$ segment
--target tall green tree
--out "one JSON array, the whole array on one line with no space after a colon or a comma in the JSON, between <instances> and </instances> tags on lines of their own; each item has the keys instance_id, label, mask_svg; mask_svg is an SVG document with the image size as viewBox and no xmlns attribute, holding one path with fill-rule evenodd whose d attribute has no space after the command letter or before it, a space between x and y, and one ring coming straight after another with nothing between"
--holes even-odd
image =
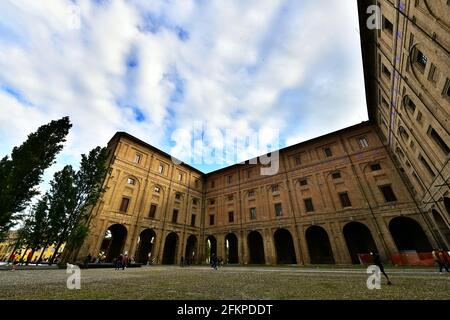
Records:
<instances>
[{"instance_id":1,"label":"tall green tree","mask_svg":"<svg viewBox=\"0 0 450 320\"><path fill-rule=\"evenodd\" d=\"M13 149L10 157L6 156L0 160L0 241L11 227L15 225L20 218L19 214L26 208L33 197L39 194L36 187L41 182L43 171L53 164L56 156L62 149L67 135L72 125L71 124L68 117L65 117L42 126L35 132L30 134L25 142L20 146Z\"/></svg>"},{"instance_id":2,"label":"tall green tree","mask_svg":"<svg viewBox=\"0 0 450 320\"><path fill-rule=\"evenodd\" d=\"M46 193L37 203L33 208L31 212L24 221L24 224L20 232L23 236L25 241L26 247L30 248L34 252L40 248L45 248L48 244L53 242L53 239L49 239L49 213L48 196Z\"/></svg>"},{"instance_id":3,"label":"tall green tree","mask_svg":"<svg viewBox=\"0 0 450 320\"><path fill-rule=\"evenodd\" d=\"M98 147L90 151L88 155L82 155L80 168L76 173L71 166L67 166L61 171L56 173L54 179L51 184L50 197L50 223L52 232L58 239L54 254L51 260L52 263L62 244L66 242L66 247L68 251L75 250L81 246L87 234L87 228L86 223L90 209L95 205L105 190L103 187L103 182L107 172L106 164L108 155L106 148Z\"/></svg>"}]
</instances>

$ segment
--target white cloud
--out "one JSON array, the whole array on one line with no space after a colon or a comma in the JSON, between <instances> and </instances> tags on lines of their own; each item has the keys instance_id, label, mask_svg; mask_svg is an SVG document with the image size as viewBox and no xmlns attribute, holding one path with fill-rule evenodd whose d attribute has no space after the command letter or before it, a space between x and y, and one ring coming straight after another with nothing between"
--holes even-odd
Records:
<instances>
[{"instance_id":1,"label":"white cloud","mask_svg":"<svg viewBox=\"0 0 450 320\"><path fill-rule=\"evenodd\" d=\"M0 88L13 88L19 97L0 89L0 150L4 155L41 124L66 115L70 116L74 126L61 158L68 162L97 145L105 145L115 131L123 130L169 151L171 131L176 128L190 129L196 121L203 121L207 127L222 130L232 128L237 135L243 136L262 128L278 129L288 144L358 122L366 117L357 28L356 2L351 0L303 1L262 0L246 1L137 1L116 0L99 4L86 0L79 2L81 29L70 28L69 22L73 1L43 1L20 0L0 2ZM320 70L326 59L336 59L336 70ZM283 102L282 98L290 90L300 97L294 103ZM127 67L131 55L134 60L132 68ZM149 24L154 29L144 30Z\"/></svg>"}]
</instances>

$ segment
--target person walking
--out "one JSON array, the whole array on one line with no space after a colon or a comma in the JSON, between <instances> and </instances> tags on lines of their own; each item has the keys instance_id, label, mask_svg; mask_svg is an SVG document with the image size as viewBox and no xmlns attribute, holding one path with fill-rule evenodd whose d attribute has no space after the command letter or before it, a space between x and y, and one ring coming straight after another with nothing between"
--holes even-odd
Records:
<instances>
[{"instance_id":1,"label":"person walking","mask_svg":"<svg viewBox=\"0 0 450 320\"><path fill-rule=\"evenodd\" d=\"M442 273L442 269L444 268L444 265L443 265L439 256L439 251L437 250L433 250L432 252L432 256L434 261L439 269L439 272Z\"/></svg>"},{"instance_id":2,"label":"person walking","mask_svg":"<svg viewBox=\"0 0 450 320\"><path fill-rule=\"evenodd\" d=\"M127 253L125 253L123 257L122 264L122 270L125 270L126 266L127 268L129 263L129 258Z\"/></svg>"},{"instance_id":3,"label":"person walking","mask_svg":"<svg viewBox=\"0 0 450 320\"><path fill-rule=\"evenodd\" d=\"M439 272L442 273L444 268L447 271L445 272L450 272L448 266L445 252L441 249L437 250L435 250L433 256L435 260L439 267Z\"/></svg>"},{"instance_id":4,"label":"person walking","mask_svg":"<svg viewBox=\"0 0 450 320\"><path fill-rule=\"evenodd\" d=\"M181 256L180 261L180 267L184 267L184 262L185 264L184 257L185 256Z\"/></svg>"},{"instance_id":5,"label":"person walking","mask_svg":"<svg viewBox=\"0 0 450 320\"><path fill-rule=\"evenodd\" d=\"M218 266L218 259L215 253L214 252L211 256L211 267L216 270L217 270Z\"/></svg>"},{"instance_id":6,"label":"person walking","mask_svg":"<svg viewBox=\"0 0 450 320\"><path fill-rule=\"evenodd\" d=\"M444 250L442 251L443 259L443 260L448 269L450 270L450 256L448 251Z\"/></svg>"},{"instance_id":7,"label":"person walking","mask_svg":"<svg viewBox=\"0 0 450 320\"><path fill-rule=\"evenodd\" d=\"M388 285L392 285L392 283L389 278L384 269L384 267L381 261L381 259L378 253L374 252L372 252L370 253L373 259L373 263L377 266L386 278L387 279L387 283Z\"/></svg>"},{"instance_id":8,"label":"person walking","mask_svg":"<svg viewBox=\"0 0 450 320\"><path fill-rule=\"evenodd\" d=\"M115 270L119 270L122 265L123 261L123 256L121 253L115 260Z\"/></svg>"}]
</instances>

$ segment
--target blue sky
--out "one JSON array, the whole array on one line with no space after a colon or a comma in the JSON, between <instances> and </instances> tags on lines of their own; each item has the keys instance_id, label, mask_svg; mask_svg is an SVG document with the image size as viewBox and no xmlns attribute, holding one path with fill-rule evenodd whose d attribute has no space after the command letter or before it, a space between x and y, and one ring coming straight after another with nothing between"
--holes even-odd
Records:
<instances>
[{"instance_id":1,"label":"blue sky","mask_svg":"<svg viewBox=\"0 0 450 320\"><path fill-rule=\"evenodd\" d=\"M191 132L193 127L200 124L212 145L221 147L220 134L230 130L238 137L270 129L279 132L280 147L287 146L367 120L363 75L359 39L356 0L271 0L227 1L182 0L122 1L5 0L0 3L0 156L6 155L40 125L69 114L74 125L58 163L46 172L46 179L67 163L77 165L81 154L98 145L105 145L116 131L125 131L169 153L177 142L170 139L178 131ZM224 167L223 163L211 165L193 163L192 159L182 159L205 172ZM257 155L259 150L246 150L245 156Z\"/></svg>"}]
</instances>

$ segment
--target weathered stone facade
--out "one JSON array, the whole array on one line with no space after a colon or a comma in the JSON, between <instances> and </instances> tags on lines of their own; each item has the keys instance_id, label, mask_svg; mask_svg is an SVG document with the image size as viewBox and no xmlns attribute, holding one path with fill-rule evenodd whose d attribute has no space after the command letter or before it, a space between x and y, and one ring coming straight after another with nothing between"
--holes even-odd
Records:
<instances>
[{"instance_id":1,"label":"weathered stone facade","mask_svg":"<svg viewBox=\"0 0 450 320\"><path fill-rule=\"evenodd\" d=\"M139 262L147 262L149 252L155 263L177 264L182 256L189 256L196 263L207 262L207 253L214 252L228 262L248 264L264 263L271 264L281 263L298 264L325 263L359 263L358 255L377 249L385 260L399 250L390 229L392 219L404 216L414 220L430 242L429 246L436 246L434 236L395 167L376 131L375 126L369 123L363 123L280 151L280 166L278 174L271 176L260 175L261 164L236 165L205 175L188 166L173 164L169 156L124 133L118 133L109 144L113 154L110 173L105 183L108 189L99 205L93 210L90 236L80 255L95 254L103 250L110 261L116 254L126 251ZM103 239L108 228L112 233L112 238L121 242L109 255ZM388 185L395 198L386 198L381 188ZM307 211L305 199L311 199L312 207ZM123 205L124 198L128 199L127 209ZM143 238L152 245L143 246ZM150 209L153 204L156 208L155 213Z\"/></svg>"},{"instance_id":2,"label":"weathered stone facade","mask_svg":"<svg viewBox=\"0 0 450 320\"><path fill-rule=\"evenodd\" d=\"M104 251L110 261L119 252L126 251L138 261L145 263L150 258L153 263L179 263L182 255L197 263L205 262L212 251L229 263L304 264L336 263L340 264L359 263L362 254L377 250L386 261L399 252L411 250L426 252L439 247L450 248L449 137L450 84L449 73L450 18L448 0L427 1L382 1L360 0L358 6L368 108L370 121L281 150L279 173L272 176L260 176L261 166L248 164L232 166L206 175L187 165L175 165L170 156L143 142L124 133L118 133L108 144L113 153L110 173L105 183L109 190L92 212L90 236L80 252L79 257ZM381 7L382 30L369 30L366 26L367 8L375 3ZM109 229L113 240L104 241L105 233Z\"/></svg>"},{"instance_id":3,"label":"weathered stone facade","mask_svg":"<svg viewBox=\"0 0 450 320\"><path fill-rule=\"evenodd\" d=\"M368 30L365 26L367 17L365 13L368 6L375 3L375 1L358 1L359 7L361 35L365 73L368 108L371 121L378 124L380 135L392 154L397 168L409 189L414 196L419 208L436 234L439 246L448 249L450 245L450 197L449 188L450 166L449 162L450 148L449 124L450 114L450 3L445 0L427 0L377 1L381 9L381 30Z\"/></svg>"}]
</instances>

